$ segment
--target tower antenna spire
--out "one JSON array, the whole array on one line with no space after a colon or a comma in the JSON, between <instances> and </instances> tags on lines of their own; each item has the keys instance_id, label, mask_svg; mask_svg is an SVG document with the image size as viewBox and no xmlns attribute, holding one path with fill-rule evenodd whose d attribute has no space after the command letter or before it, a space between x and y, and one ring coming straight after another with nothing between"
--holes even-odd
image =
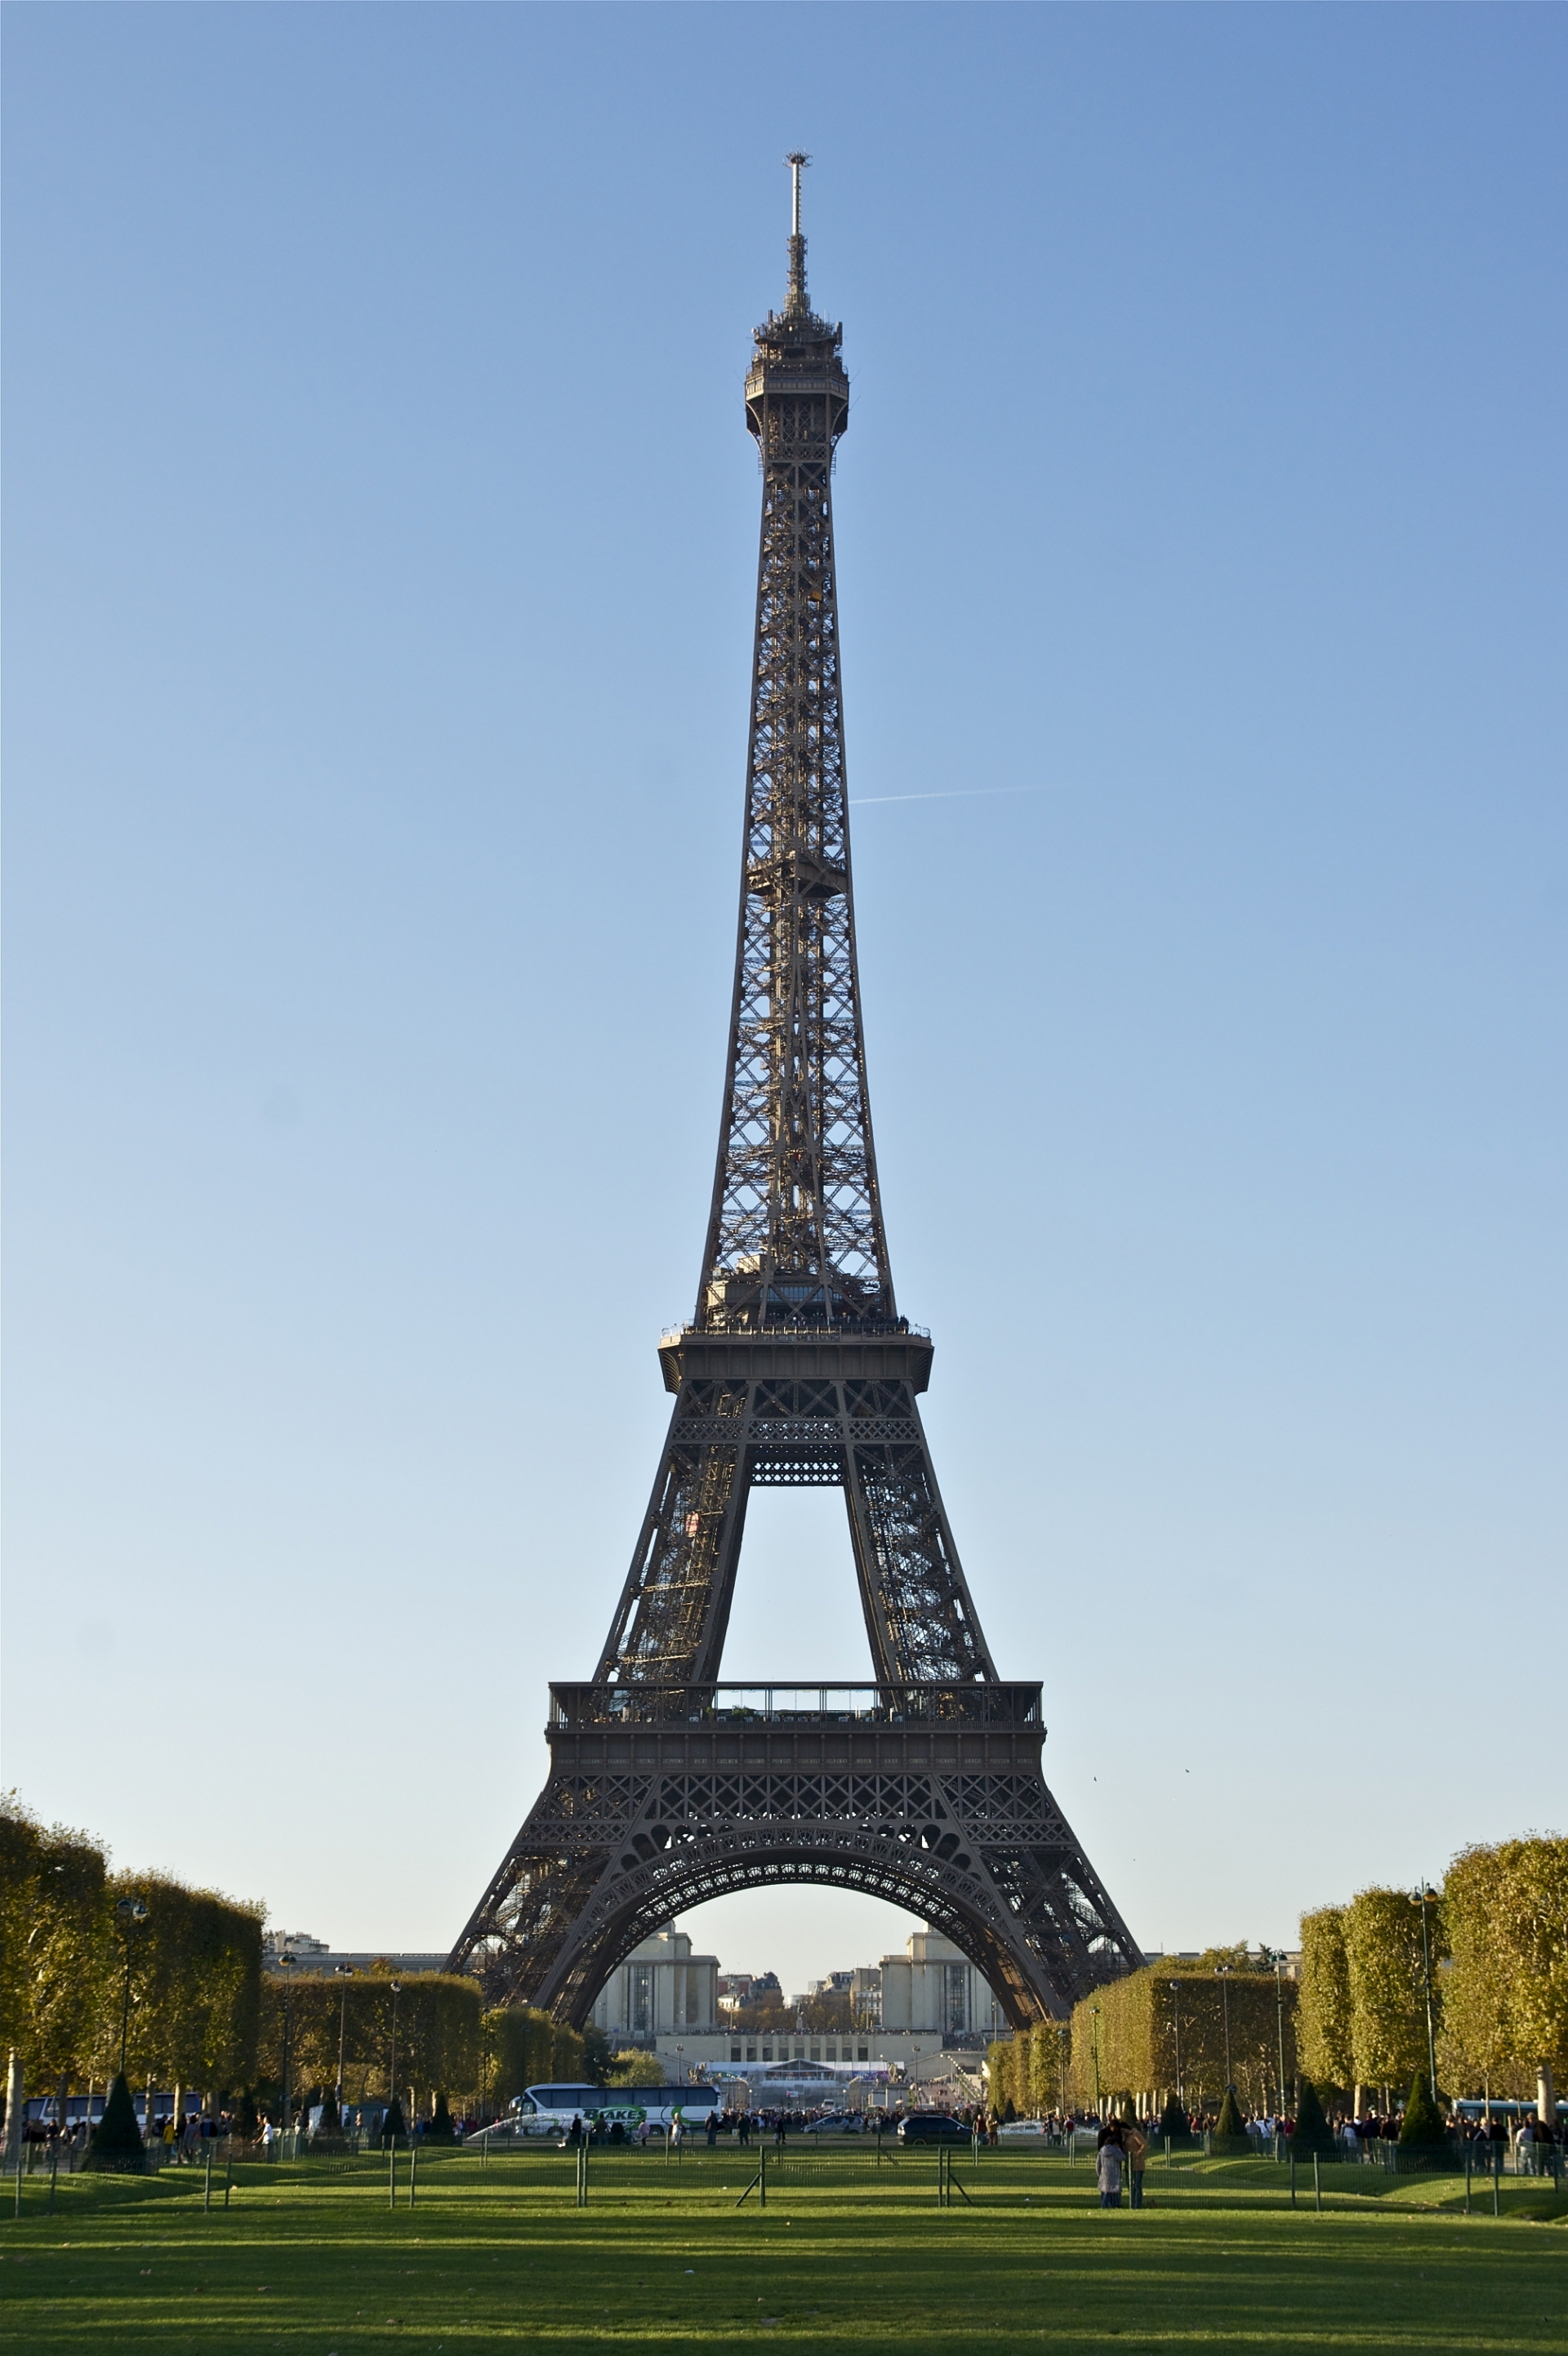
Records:
<instances>
[{"instance_id":1,"label":"tower antenna spire","mask_svg":"<svg viewBox=\"0 0 1568 2356\"><path fill-rule=\"evenodd\" d=\"M784 159L792 173L792 225L789 246L789 284L786 309L789 316L802 316L808 309L805 261L806 242L801 228L801 174L811 159L804 152L793 151Z\"/></svg>"}]
</instances>

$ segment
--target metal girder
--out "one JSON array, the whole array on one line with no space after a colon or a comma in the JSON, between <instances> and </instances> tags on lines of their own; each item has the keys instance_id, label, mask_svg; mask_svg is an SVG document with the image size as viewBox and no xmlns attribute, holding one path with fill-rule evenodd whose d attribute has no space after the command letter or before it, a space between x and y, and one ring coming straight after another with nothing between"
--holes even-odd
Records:
<instances>
[{"instance_id":1,"label":"metal girder","mask_svg":"<svg viewBox=\"0 0 1568 2356\"><path fill-rule=\"evenodd\" d=\"M739 1558L747 1495L753 1483L843 1487L861 1601L875 1672L888 1683L992 1677L995 1674L952 1539L910 1381L898 1368L907 1355L896 1336L883 1377L833 1380L820 1372L799 1381L732 1373L716 1379L694 1374L682 1382L639 1543L596 1671L603 1680L699 1684L717 1676ZM832 1367L838 1352L825 1336L813 1339L811 1354L816 1368ZM733 1337L725 1354L732 1369L750 1355L745 1337ZM852 1355L862 1365L875 1353L870 1337L859 1337ZM771 1344L763 1355L771 1365L779 1355Z\"/></svg>"}]
</instances>

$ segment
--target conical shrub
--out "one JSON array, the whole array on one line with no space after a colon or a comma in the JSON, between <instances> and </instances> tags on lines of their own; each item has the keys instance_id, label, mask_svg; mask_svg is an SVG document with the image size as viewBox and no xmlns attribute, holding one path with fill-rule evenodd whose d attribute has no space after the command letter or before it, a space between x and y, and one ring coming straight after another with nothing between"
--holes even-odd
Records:
<instances>
[{"instance_id":1,"label":"conical shrub","mask_svg":"<svg viewBox=\"0 0 1568 2356\"><path fill-rule=\"evenodd\" d=\"M1441 2146L1446 2141L1446 2126L1442 2111L1434 2098L1427 2072L1418 2071L1414 2076L1402 2123L1399 2140L1402 2147L1433 2147Z\"/></svg>"},{"instance_id":2,"label":"conical shrub","mask_svg":"<svg viewBox=\"0 0 1568 2356\"><path fill-rule=\"evenodd\" d=\"M1217 2138L1246 2138L1246 2122L1236 2099L1235 2088L1231 2086L1227 2089L1214 2132Z\"/></svg>"},{"instance_id":3,"label":"conical shrub","mask_svg":"<svg viewBox=\"0 0 1568 2356\"><path fill-rule=\"evenodd\" d=\"M382 2120L381 2133L381 2146L385 2148L407 2140L406 2128L400 2099L394 2095Z\"/></svg>"},{"instance_id":4,"label":"conical shrub","mask_svg":"<svg viewBox=\"0 0 1568 2356\"><path fill-rule=\"evenodd\" d=\"M1298 2158L1316 2155L1331 2157L1336 2149L1333 2135L1316 2088L1310 2080L1304 2078L1299 2083L1294 2132L1292 2140L1292 2150Z\"/></svg>"},{"instance_id":5,"label":"conical shrub","mask_svg":"<svg viewBox=\"0 0 1568 2356\"><path fill-rule=\"evenodd\" d=\"M453 2144L456 2138L446 2092L437 2092L434 2113L425 2138L427 2144Z\"/></svg>"},{"instance_id":6,"label":"conical shrub","mask_svg":"<svg viewBox=\"0 0 1568 2356\"><path fill-rule=\"evenodd\" d=\"M1162 2140L1168 2138L1173 2144L1191 2140L1191 2132L1188 2114L1173 2093L1168 2100L1158 2124L1157 2134Z\"/></svg>"},{"instance_id":7,"label":"conical shrub","mask_svg":"<svg viewBox=\"0 0 1568 2356\"><path fill-rule=\"evenodd\" d=\"M100 2172L141 2173L146 2169L145 2153L130 2091L123 2073L117 2074L112 2084L102 2118L92 2132L83 2167Z\"/></svg>"}]
</instances>

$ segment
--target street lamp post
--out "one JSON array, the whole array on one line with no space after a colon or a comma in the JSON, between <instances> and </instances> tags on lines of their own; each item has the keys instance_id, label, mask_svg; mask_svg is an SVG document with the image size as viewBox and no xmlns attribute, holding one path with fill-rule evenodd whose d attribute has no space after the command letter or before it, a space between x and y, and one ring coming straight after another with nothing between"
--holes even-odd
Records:
<instances>
[{"instance_id":1,"label":"street lamp post","mask_svg":"<svg viewBox=\"0 0 1568 2356\"><path fill-rule=\"evenodd\" d=\"M291 2055L290 2047L291 2016L290 2007L291 1988L288 1977L288 1969L295 1959L285 1950L279 1952L275 1959L276 1965L283 1972L282 2132L285 2139L289 2132L291 2105Z\"/></svg>"},{"instance_id":2,"label":"street lamp post","mask_svg":"<svg viewBox=\"0 0 1568 2356\"><path fill-rule=\"evenodd\" d=\"M337 2080L335 2090L335 2102L338 2115L338 2128L342 2128L342 2104L345 2066L347 1978L353 1976L353 1967L343 1964L334 1965L334 1972L344 1979L344 1985L340 1993L340 2029Z\"/></svg>"},{"instance_id":3,"label":"street lamp post","mask_svg":"<svg viewBox=\"0 0 1568 2356\"><path fill-rule=\"evenodd\" d=\"M131 1978L131 1930L146 1920L148 1910L145 1901L139 1898L124 1898L116 1902L115 1913L122 1925L122 1933L124 1949L124 1966L122 2029L120 2046L119 2074L124 2079L126 2066Z\"/></svg>"},{"instance_id":4,"label":"street lamp post","mask_svg":"<svg viewBox=\"0 0 1568 2356\"><path fill-rule=\"evenodd\" d=\"M1215 1966L1215 1976L1221 1978L1224 2045L1227 2089L1233 2090L1230 2038L1229 2025L1228 1980L1231 1965Z\"/></svg>"},{"instance_id":5,"label":"street lamp post","mask_svg":"<svg viewBox=\"0 0 1568 2356\"><path fill-rule=\"evenodd\" d=\"M1429 2061L1428 2092L1432 2101L1436 2101L1436 2081L1431 1958L1427 1907L1429 1898L1436 1896L1423 1878L1420 1892L1426 2029Z\"/></svg>"},{"instance_id":6,"label":"street lamp post","mask_svg":"<svg viewBox=\"0 0 1568 2356\"><path fill-rule=\"evenodd\" d=\"M401 1994L401 1983L394 1979L389 1983L392 2000L391 2028L391 2046L389 2070L389 2109L397 2098L396 2064L396 2037L398 1999Z\"/></svg>"},{"instance_id":7,"label":"street lamp post","mask_svg":"<svg viewBox=\"0 0 1568 2356\"><path fill-rule=\"evenodd\" d=\"M1180 2050L1179 1982L1174 1981L1167 1984L1173 1996L1173 2020L1175 2036L1176 2088L1177 2102L1182 2109L1186 2108Z\"/></svg>"},{"instance_id":8,"label":"street lamp post","mask_svg":"<svg viewBox=\"0 0 1568 2356\"><path fill-rule=\"evenodd\" d=\"M1273 1964L1276 1979L1277 2028L1280 2115L1283 2120L1287 2105L1284 2062L1283 1976L1285 1957L1283 1951L1267 1950L1262 1950L1266 1960Z\"/></svg>"}]
</instances>

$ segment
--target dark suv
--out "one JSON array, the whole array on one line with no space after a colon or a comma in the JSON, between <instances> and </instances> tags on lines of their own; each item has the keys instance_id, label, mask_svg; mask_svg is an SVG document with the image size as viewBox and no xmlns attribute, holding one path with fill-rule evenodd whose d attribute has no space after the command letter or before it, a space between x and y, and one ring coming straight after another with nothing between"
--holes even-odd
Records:
<instances>
[{"instance_id":1,"label":"dark suv","mask_svg":"<svg viewBox=\"0 0 1568 2356\"><path fill-rule=\"evenodd\" d=\"M922 2112L910 2115L899 2122L897 2139L906 2143L970 2142L971 2131L950 2115L934 2112Z\"/></svg>"}]
</instances>

